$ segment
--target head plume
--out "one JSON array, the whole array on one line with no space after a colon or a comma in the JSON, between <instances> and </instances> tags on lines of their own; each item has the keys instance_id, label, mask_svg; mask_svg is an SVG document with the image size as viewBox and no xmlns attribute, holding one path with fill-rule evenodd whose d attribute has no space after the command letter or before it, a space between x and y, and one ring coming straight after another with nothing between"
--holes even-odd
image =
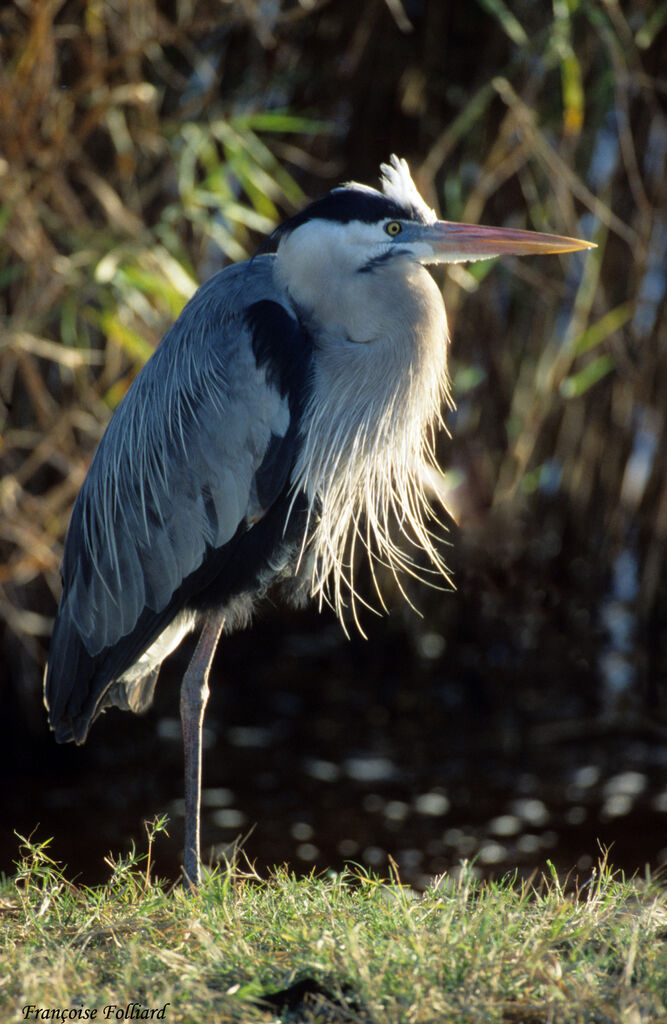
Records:
<instances>
[{"instance_id":1,"label":"head plume","mask_svg":"<svg viewBox=\"0 0 667 1024\"><path fill-rule=\"evenodd\" d=\"M428 223L434 222L437 218L435 213L424 201L417 188L411 175L407 161L392 154L389 163L381 163L381 185L383 194L392 201L403 207L409 208L417 218Z\"/></svg>"}]
</instances>

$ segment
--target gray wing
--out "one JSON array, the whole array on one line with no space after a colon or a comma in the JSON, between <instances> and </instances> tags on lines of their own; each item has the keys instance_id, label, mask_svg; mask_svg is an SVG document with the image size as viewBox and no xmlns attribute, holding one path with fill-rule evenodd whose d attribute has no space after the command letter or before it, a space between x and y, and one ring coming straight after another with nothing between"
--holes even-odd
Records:
<instances>
[{"instance_id":1,"label":"gray wing","mask_svg":"<svg viewBox=\"0 0 667 1024\"><path fill-rule=\"evenodd\" d=\"M308 340L273 285L272 257L260 257L222 272L199 290L136 379L104 435L76 503L67 536L63 566L63 590L46 673L46 698L53 724L86 713L92 721L104 690L136 661L179 610L172 604L184 581L196 575L211 552L224 550L242 530L249 530L260 521L287 483L292 466L295 429L310 359Z\"/></svg>"}]
</instances>

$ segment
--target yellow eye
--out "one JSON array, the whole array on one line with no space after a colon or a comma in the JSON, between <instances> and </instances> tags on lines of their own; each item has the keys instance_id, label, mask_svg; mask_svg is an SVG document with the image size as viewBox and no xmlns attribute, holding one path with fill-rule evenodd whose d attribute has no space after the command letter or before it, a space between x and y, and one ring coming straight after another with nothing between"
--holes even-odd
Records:
<instances>
[{"instance_id":1,"label":"yellow eye","mask_svg":"<svg viewBox=\"0 0 667 1024\"><path fill-rule=\"evenodd\" d=\"M385 232L391 236L395 236L399 234L402 230L402 225L397 221L389 221L385 226Z\"/></svg>"}]
</instances>

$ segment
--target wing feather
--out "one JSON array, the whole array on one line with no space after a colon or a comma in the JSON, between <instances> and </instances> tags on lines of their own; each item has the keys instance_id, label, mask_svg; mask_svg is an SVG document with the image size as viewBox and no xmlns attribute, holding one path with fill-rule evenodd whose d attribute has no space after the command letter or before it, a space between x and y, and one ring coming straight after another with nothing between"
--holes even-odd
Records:
<instances>
[{"instance_id":1,"label":"wing feather","mask_svg":"<svg viewBox=\"0 0 667 1024\"><path fill-rule=\"evenodd\" d=\"M244 531L260 520L288 483L294 459L294 445L302 398L275 370L280 361L298 359L305 375L310 356L309 344L295 317L276 293L272 273L272 257L265 256L223 271L199 290L136 379L108 426L78 497L67 534L63 567L63 592L52 640L45 692L53 723L85 713L92 720L108 687L132 667L179 612L178 602L185 580L204 577L203 565L212 552L230 549ZM147 691L155 685L155 673L151 665L146 669ZM245 312L259 304L264 312L261 321ZM70 738L70 726L61 728L62 738ZM139 696L129 706L145 703ZM271 338L271 318L277 327Z\"/></svg>"}]
</instances>

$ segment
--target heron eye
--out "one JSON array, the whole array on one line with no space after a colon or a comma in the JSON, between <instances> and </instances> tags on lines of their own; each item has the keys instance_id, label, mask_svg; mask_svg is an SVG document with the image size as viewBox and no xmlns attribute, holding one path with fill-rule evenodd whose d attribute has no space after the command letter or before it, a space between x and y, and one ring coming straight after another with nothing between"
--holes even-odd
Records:
<instances>
[{"instance_id":1,"label":"heron eye","mask_svg":"<svg viewBox=\"0 0 667 1024\"><path fill-rule=\"evenodd\" d=\"M385 226L385 232L391 236L395 236L399 234L402 230L402 225L397 221L389 221Z\"/></svg>"}]
</instances>

